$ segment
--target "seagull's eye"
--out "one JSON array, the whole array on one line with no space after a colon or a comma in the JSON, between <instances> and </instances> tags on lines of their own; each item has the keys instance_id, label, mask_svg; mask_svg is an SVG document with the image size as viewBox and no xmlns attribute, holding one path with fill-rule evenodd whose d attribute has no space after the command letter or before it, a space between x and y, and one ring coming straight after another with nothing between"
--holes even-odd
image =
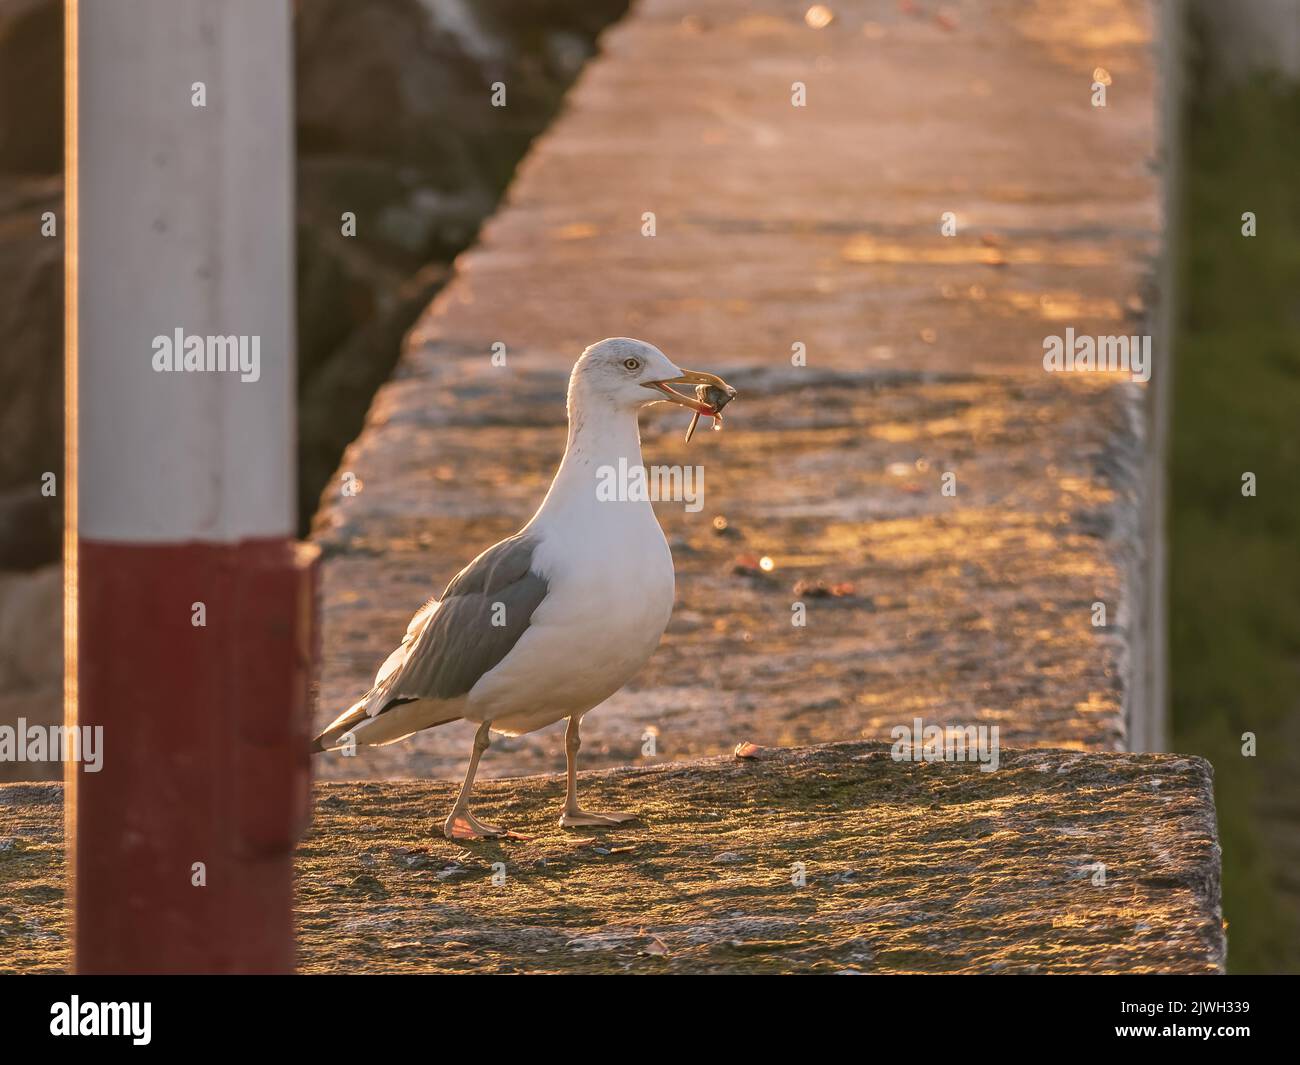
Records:
<instances>
[{"instance_id":1,"label":"seagull's eye","mask_svg":"<svg viewBox=\"0 0 1300 1065\"><path fill-rule=\"evenodd\" d=\"M635 358L629 358L623 361L624 367L630 371L634 371L640 368L640 361Z\"/></svg>"}]
</instances>

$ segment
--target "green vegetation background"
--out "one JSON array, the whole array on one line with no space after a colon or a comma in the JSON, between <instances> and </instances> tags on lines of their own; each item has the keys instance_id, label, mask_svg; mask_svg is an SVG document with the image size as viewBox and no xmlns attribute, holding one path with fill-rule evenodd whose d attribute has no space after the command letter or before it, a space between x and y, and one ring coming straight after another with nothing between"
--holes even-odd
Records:
<instances>
[{"instance_id":1,"label":"green vegetation background","mask_svg":"<svg viewBox=\"0 0 1300 1065\"><path fill-rule=\"evenodd\" d=\"M1171 437L1170 616L1173 749L1205 755L1215 767L1231 972L1300 972L1300 577L1300 191L1300 87L1261 76L1227 89L1194 67L1189 78L1183 137L1178 309ZM1241 215L1250 210L1257 218L1257 236L1243 237ZM1242 496L1242 475L1249 470L1257 476L1257 496ZM1242 756L1243 732L1257 736L1257 757Z\"/></svg>"}]
</instances>

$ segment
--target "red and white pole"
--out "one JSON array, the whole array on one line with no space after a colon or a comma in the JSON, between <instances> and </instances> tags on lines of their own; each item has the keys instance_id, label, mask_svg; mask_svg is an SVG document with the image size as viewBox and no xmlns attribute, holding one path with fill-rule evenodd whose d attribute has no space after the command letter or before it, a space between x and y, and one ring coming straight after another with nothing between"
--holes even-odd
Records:
<instances>
[{"instance_id":1,"label":"red and white pole","mask_svg":"<svg viewBox=\"0 0 1300 1065\"><path fill-rule=\"evenodd\" d=\"M309 812L309 677L315 626L314 559L294 538L294 309L290 10L287 0L118 0L103 4L68 1L69 513L68 725L102 729L102 765L97 773L69 764L69 822L75 893L76 966L79 972L273 972L293 969L292 850Z\"/></svg>"}]
</instances>

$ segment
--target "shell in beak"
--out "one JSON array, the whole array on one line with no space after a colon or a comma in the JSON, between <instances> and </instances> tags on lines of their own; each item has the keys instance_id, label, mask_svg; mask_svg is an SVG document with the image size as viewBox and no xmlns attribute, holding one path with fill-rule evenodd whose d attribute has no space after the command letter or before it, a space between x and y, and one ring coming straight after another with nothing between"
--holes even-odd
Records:
<instances>
[{"instance_id":1,"label":"shell in beak","mask_svg":"<svg viewBox=\"0 0 1300 1065\"><path fill-rule=\"evenodd\" d=\"M722 409L738 395L737 390L715 375L697 371L686 370L677 378L646 383L644 387L652 388L662 392L667 400L687 408L694 412L685 437L686 443L690 442L701 415L713 417L715 430L721 428ZM695 384L695 398L690 397L671 388L672 384Z\"/></svg>"},{"instance_id":2,"label":"shell in beak","mask_svg":"<svg viewBox=\"0 0 1300 1065\"><path fill-rule=\"evenodd\" d=\"M737 391L716 375L695 371L685 370L679 377L646 383L642 386L660 391L669 402L675 403L702 415L718 417L723 407L737 396ZM673 384L692 384L696 386L696 394L693 398L669 387Z\"/></svg>"}]
</instances>

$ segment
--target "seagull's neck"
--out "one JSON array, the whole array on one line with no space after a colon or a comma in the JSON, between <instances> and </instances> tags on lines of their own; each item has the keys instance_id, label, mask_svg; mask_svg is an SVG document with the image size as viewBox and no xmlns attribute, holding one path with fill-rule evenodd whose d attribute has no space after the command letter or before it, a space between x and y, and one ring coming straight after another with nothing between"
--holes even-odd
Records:
<instances>
[{"instance_id":1,"label":"seagull's neck","mask_svg":"<svg viewBox=\"0 0 1300 1065\"><path fill-rule=\"evenodd\" d=\"M571 396L569 406L569 427L565 453L545 499L530 525L557 519L562 510L567 522L579 514L591 515L612 510L609 502L598 499L597 488L602 477L609 478L608 470L628 470L642 464L642 459L637 412L600 403L585 404ZM617 510L640 506L650 510L649 503L628 503Z\"/></svg>"}]
</instances>

